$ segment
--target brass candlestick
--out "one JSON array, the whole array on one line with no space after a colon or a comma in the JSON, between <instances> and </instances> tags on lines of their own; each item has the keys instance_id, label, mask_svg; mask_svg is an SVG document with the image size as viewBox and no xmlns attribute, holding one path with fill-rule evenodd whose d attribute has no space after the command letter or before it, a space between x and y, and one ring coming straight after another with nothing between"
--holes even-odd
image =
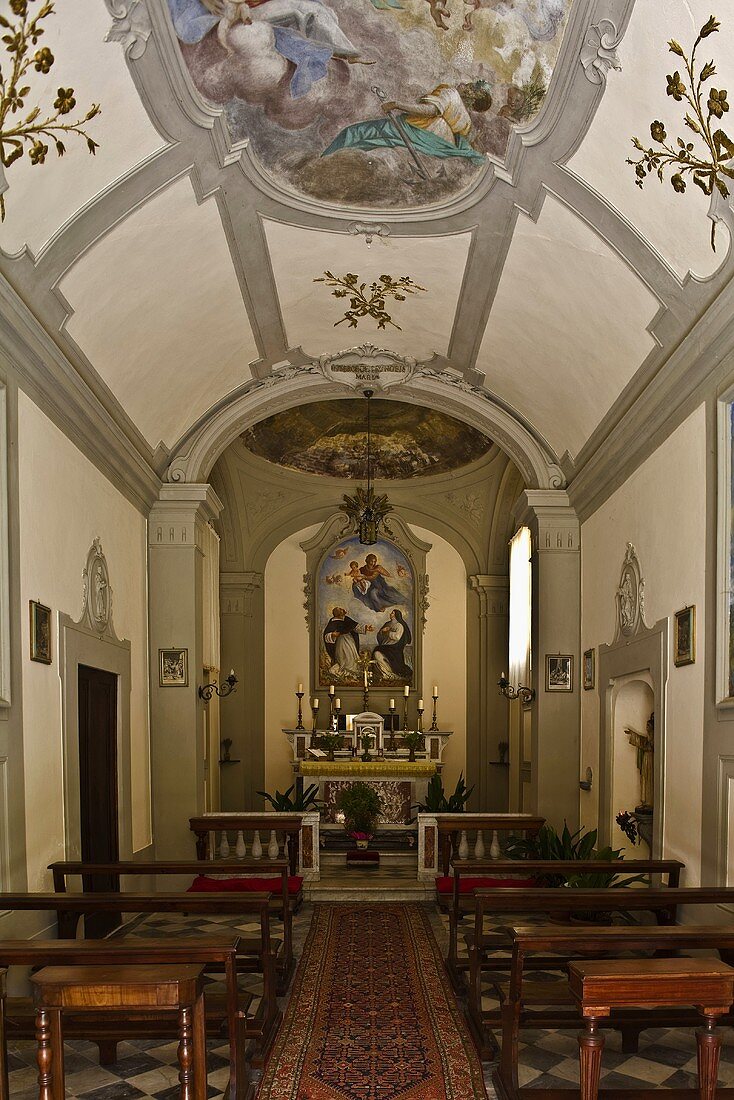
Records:
<instances>
[{"instance_id":1,"label":"brass candlestick","mask_svg":"<svg viewBox=\"0 0 734 1100\"><path fill-rule=\"evenodd\" d=\"M437 696L433 696L433 708L432 723L428 732L432 733L439 732L437 721Z\"/></svg>"},{"instance_id":2,"label":"brass candlestick","mask_svg":"<svg viewBox=\"0 0 734 1100\"><path fill-rule=\"evenodd\" d=\"M338 728L339 716L341 708L334 706L331 717L331 727L333 732L338 732Z\"/></svg>"},{"instance_id":3,"label":"brass candlestick","mask_svg":"<svg viewBox=\"0 0 734 1100\"><path fill-rule=\"evenodd\" d=\"M423 734L423 718L424 708L418 708L417 712L418 716L417 723L417 729L419 733Z\"/></svg>"},{"instance_id":4,"label":"brass candlestick","mask_svg":"<svg viewBox=\"0 0 734 1100\"><path fill-rule=\"evenodd\" d=\"M369 684L368 675L366 672L365 677L363 692L363 712L369 712Z\"/></svg>"},{"instance_id":5,"label":"brass candlestick","mask_svg":"<svg viewBox=\"0 0 734 1100\"><path fill-rule=\"evenodd\" d=\"M312 708L312 736L316 736L317 730L318 709L312 705L311 710Z\"/></svg>"},{"instance_id":6,"label":"brass candlestick","mask_svg":"<svg viewBox=\"0 0 734 1100\"><path fill-rule=\"evenodd\" d=\"M392 706L389 708L390 712L390 735L388 745L388 751L392 752L396 752L395 729L395 720L396 708Z\"/></svg>"},{"instance_id":7,"label":"brass candlestick","mask_svg":"<svg viewBox=\"0 0 734 1100\"><path fill-rule=\"evenodd\" d=\"M298 691L295 693L298 700L298 718L296 728L298 731L306 729L303 725L302 702L305 693L302 691Z\"/></svg>"},{"instance_id":8,"label":"brass candlestick","mask_svg":"<svg viewBox=\"0 0 734 1100\"><path fill-rule=\"evenodd\" d=\"M405 695L404 698L403 728L403 731L408 732L408 704L409 696Z\"/></svg>"}]
</instances>

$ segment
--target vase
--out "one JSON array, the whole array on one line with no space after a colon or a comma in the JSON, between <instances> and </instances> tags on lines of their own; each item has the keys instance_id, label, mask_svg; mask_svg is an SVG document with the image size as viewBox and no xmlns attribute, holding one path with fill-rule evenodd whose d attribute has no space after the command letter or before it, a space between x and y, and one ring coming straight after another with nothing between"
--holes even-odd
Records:
<instances>
[{"instance_id":1,"label":"vase","mask_svg":"<svg viewBox=\"0 0 734 1100\"><path fill-rule=\"evenodd\" d=\"M369 842L365 839L360 839L356 841L356 845L358 849L367 849Z\"/></svg>"},{"instance_id":2,"label":"vase","mask_svg":"<svg viewBox=\"0 0 734 1100\"><path fill-rule=\"evenodd\" d=\"M412 746L409 750L409 756L408 758L409 762L415 762L416 760L415 750Z\"/></svg>"}]
</instances>

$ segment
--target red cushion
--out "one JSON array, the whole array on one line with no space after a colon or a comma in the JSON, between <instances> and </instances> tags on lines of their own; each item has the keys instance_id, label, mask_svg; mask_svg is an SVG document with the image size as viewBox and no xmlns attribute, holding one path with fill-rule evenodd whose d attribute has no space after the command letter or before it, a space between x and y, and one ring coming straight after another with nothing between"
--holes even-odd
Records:
<instances>
[{"instance_id":1,"label":"red cushion","mask_svg":"<svg viewBox=\"0 0 734 1100\"><path fill-rule=\"evenodd\" d=\"M485 877L477 877L461 876L459 880L459 894L470 894L476 889L499 888L531 888L537 885L535 880L531 878L519 879L521 878L504 879ZM441 894L453 894L454 876L440 876L435 879L437 892Z\"/></svg>"},{"instance_id":2,"label":"red cushion","mask_svg":"<svg viewBox=\"0 0 734 1100\"><path fill-rule=\"evenodd\" d=\"M207 876L201 875L196 877L187 892L262 892L281 893L283 880L279 877L215 879ZM288 881L288 890L291 895L298 893L302 889L303 880L302 876L289 876Z\"/></svg>"}]
</instances>

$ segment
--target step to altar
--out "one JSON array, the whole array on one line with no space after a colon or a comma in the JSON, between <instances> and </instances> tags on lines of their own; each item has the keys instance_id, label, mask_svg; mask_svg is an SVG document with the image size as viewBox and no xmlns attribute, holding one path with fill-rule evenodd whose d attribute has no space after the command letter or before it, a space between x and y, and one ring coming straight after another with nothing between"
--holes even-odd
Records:
<instances>
[{"instance_id":1,"label":"step to altar","mask_svg":"<svg viewBox=\"0 0 734 1100\"><path fill-rule=\"evenodd\" d=\"M346 853L321 851L320 881L304 883L305 897L311 901L388 901L421 901L432 900L434 896L434 884L417 881L417 854L413 852L380 851L380 863L378 867L346 866Z\"/></svg>"}]
</instances>

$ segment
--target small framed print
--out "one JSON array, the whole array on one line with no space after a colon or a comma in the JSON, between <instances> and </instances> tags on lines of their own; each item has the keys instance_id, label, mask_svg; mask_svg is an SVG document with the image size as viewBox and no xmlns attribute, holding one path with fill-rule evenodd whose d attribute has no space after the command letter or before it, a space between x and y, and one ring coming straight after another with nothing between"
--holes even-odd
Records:
<instances>
[{"instance_id":1,"label":"small framed print","mask_svg":"<svg viewBox=\"0 0 734 1100\"><path fill-rule=\"evenodd\" d=\"M169 649L159 649L159 682L161 687L188 686L188 648L171 648Z\"/></svg>"},{"instance_id":2,"label":"small framed print","mask_svg":"<svg viewBox=\"0 0 734 1100\"><path fill-rule=\"evenodd\" d=\"M689 606L676 612L674 618L675 622L674 635L674 664L678 667L695 663L695 606Z\"/></svg>"},{"instance_id":3,"label":"small framed print","mask_svg":"<svg viewBox=\"0 0 734 1100\"><path fill-rule=\"evenodd\" d=\"M583 653L583 690L592 690L595 686L595 649L591 648Z\"/></svg>"},{"instance_id":4,"label":"small framed print","mask_svg":"<svg viewBox=\"0 0 734 1100\"><path fill-rule=\"evenodd\" d=\"M30 618L30 660L46 664L52 664L51 627L51 609L34 600L29 600Z\"/></svg>"},{"instance_id":5,"label":"small framed print","mask_svg":"<svg viewBox=\"0 0 734 1100\"><path fill-rule=\"evenodd\" d=\"M553 655L547 654L546 659L546 679L545 688L546 692L573 692L573 655Z\"/></svg>"}]
</instances>

